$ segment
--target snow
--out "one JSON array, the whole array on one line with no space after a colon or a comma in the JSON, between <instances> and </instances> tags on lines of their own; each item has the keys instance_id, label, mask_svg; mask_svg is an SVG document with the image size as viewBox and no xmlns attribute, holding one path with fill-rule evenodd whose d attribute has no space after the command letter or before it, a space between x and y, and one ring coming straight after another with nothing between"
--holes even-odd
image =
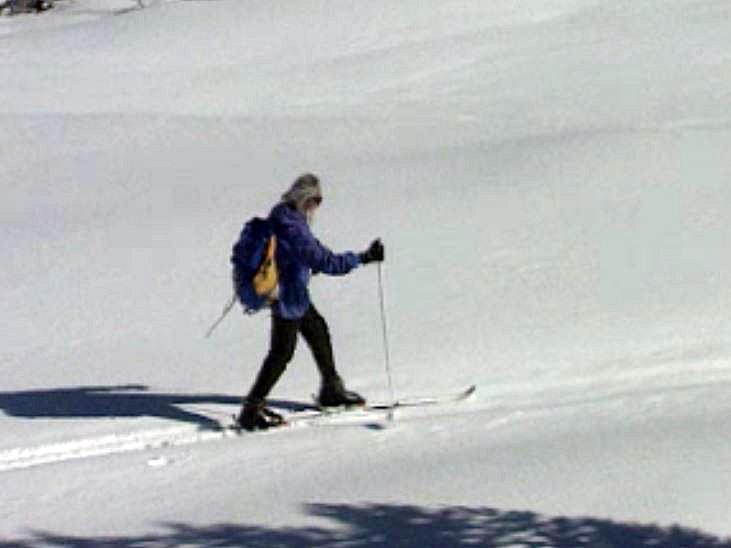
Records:
<instances>
[{"instance_id":1,"label":"snow","mask_svg":"<svg viewBox=\"0 0 731 548\"><path fill-rule=\"evenodd\" d=\"M0 65L0 159L3 322L0 326L0 544L10 546L421 546L682 547L731 546L731 442L729 437L731 233L731 5L718 0L556 0L338 1L332 0L162 1L140 10L132 0L62 0L46 14L0 18L0 39L7 54ZM312 170L323 178L325 198L314 229L335 250L362 250L377 236L387 244L384 278L393 380L397 398L445 393L478 384L476 396L459 404L399 410L391 422L386 415L344 417L253 436L232 436L199 427L235 412L267 349L268 317L231 315L208 340L203 336L230 296L228 253L243 221L268 210L297 174ZM344 278L314 278L312 296L331 326L338 365L349 386L376 401L388 399L376 266L367 266ZM318 377L304 344L271 397L285 410L317 390Z\"/></svg>"}]
</instances>

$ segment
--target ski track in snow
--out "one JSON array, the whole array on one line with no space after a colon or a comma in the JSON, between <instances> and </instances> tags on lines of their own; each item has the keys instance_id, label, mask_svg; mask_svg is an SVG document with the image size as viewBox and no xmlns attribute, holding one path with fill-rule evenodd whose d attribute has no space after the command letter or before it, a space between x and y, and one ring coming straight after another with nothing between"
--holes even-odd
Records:
<instances>
[{"instance_id":1,"label":"ski track in snow","mask_svg":"<svg viewBox=\"0 0 731 548\"><path fill-rule=\"evenodd\" d=\"M241 437L249 435L225 427L218 429L200 427L193 425L145 430L127 433L104 435L30 447L19 447L0 452L0 472L8 471L75 460L114 455L138 451L147 451ZM286 427L265 432L257 432L258 436L280 434L293 429L321 424L326 418L330 424L342 424L344 417L324 417L320 420L309 417L301 417L292 422ZM361 415L348 417L348 423L367 418L373 420L373 414L369 413L366 418Z\"/></svg>"},{"instance_id":2,"label":"ski track in snow","mask_svg":"<svg viewBox=\"0 0 731 548\"><path fill-rule=\"evenodd\" d=\"M0 452L0 472L73 460L145 450L149 450L194 443L238 435L233 432L225 430L218 431L212 430L205 431L191 426L150 430L124 434L113 434L96 437L85 438L32 447L16 448Z\"/></svg>"},{"instance_id":3,"label":"ski track in snow","mask_svg":"<svg viewBox=\"0 0 731 548\"><path fill-rule=\"evenodd\" d=\"M114 455L137 451L147 451L241 437L249 435L227 428L215 429L188 425L167 428L144 430L135 432L97 436L29 447L13 448L0 452L0 473L8 471L81 459ZM305 427L332 426L362 424L385 418L388 410L370 410L365 412L350 412L346 414L328 415L299 414L294 417L290 417L288 426L266 432L256 432L257 436L270 436Z\"/></svg>"}]
</instances>

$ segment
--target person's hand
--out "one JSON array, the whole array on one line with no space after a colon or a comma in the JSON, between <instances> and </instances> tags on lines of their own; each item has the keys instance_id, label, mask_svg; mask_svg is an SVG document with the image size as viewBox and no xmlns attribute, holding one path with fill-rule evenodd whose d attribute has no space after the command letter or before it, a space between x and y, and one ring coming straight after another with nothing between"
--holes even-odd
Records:
<instances>
[{"instance_id":1,"label":"person's hand","mask_svg":"<svg viewBox=\"0 0 731 548\"><path fill-rule=\"evenodd\" d=\"M375 239L371 244L369 248L364 252L360 253L359 257L361 264L367 264L371 262L380 262L384 261L385 257L385 249L383 244L379 239Z\"/></svg>"}]
</instances>

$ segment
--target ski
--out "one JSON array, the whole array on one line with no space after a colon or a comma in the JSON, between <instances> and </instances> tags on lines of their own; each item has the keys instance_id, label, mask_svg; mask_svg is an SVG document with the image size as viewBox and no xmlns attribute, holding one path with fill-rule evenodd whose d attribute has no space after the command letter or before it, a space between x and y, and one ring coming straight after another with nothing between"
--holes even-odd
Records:
<instances>
[{"instance_id":1,"label":"ski","mask_svg":"<svg viewBox=\"0 0 731 548\"><path fill-rule=\"evenodd\" d=\"M469 387L457 392L432 396L416 397L400 399L393 402L385 402L367 403L363 406L347 406L331 408L324 408L316 405L315 408L322 413L335 413L344 411L357 410L368 411L391 410L403 407L416 407L460 402L469 398L476 392L476 385L470 385Z\"/></svg>"},{"instance_id":2,"label":"ski","mask_svg":"<svg viewBox=\"0 0 731 548\"><path fill-rule=\"evenodd\" d=\"M393 412L395 409L442 405L461 402L470 398L476 391L476 385L471 385L466 388L457 392L431 396L415 397L399 399L394 402L380 402L368 403L364 405L346 406L327 408L314 405L303 405L301 409L289 413L284 416L284 423L262 431L274 431L284 428L312 423L326 422L330 419L339 418L358 420L371 418L375 415ZM234 414L232 423L225 426L226 429L239 434L249 433L236 424Z\"/></svg>"},{"instance_id":3,"label":"ski","mask_svg":"<svg viewBox=\"0 0 731 548\"><path fill-rule=\"evenodd\" d=\"M376 403L365 406L368 408L379 410L387 410L405 407L413 407L435 405L460 402L469 399L476 391L476 385L471 385L465 389L455 393L444 394L435 396L431 396L411 398L401 399L391 403Z\"/></svg>"}]
</instances>

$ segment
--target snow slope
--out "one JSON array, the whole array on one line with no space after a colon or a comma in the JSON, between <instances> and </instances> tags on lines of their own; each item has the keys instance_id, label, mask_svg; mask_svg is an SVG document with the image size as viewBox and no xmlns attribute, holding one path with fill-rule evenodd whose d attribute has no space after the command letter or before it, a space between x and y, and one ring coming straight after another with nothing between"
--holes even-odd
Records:
<instances>
[{"instance_id":1,"label":"snow slope","mask_svg":"<svg viewBox=\"0 0 731 548\"><path fill-rule=\"evenodd\" d=\"M731 546L731 496L728 388L731 384L730 292L731 194L731 5L717 0L624 0L446 1L266 0L169 1L139 11L131 1L75 0L39 17L0 18L0 42L7 54L0 66L0 159L3 322L0 326L0 544L11 546L461 546ZM377 235L388 245L384 274L395 390L398 397L447 392L476 382L477 397L460 405L399 411L395 419L351 417L254 436L226 437L199 427L235 411L266 350L268 318L230 316L210 340L202 337L230 295L228 252L244 220L267 211L296 175L311 169L322 176L326 195L314 230L334 250L361 250ZM331 324L340 370L350 386L375 400L388 399L375 266L340 279L316 277L312 297ZM280 407L307 400L319 381L304 344L272 396Z\"/></svg>"}]
</instances>

